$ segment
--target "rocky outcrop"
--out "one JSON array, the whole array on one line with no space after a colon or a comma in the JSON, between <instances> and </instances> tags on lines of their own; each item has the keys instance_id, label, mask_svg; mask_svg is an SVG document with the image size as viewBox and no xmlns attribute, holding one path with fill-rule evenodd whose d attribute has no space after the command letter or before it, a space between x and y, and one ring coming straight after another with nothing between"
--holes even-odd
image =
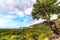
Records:
<instances>
[{"instance_id":1,"label":"rocky outcrop","mask_svg":"<svg viewBox=\"0 0 60 40\"><path fill-rule=\"evenodd\" d=\"M48 40L60 40L60 35L58 35L52 34L54 35L50 36Z\"/></svg>"}]
</instances>

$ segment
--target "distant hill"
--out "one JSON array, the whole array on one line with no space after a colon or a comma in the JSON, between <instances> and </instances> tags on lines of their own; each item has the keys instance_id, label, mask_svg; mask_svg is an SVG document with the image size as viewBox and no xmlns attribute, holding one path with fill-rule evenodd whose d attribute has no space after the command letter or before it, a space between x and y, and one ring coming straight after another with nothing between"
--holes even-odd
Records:
<instances>
[{"instance_id":1,"label":"distant hill","mask_svg":"<svg viewBox=\"0 0 60 40\"><path fill-rule=\"evenodd\" d=\"M29 26L29 28L36 28L47 27L48 26L47 21L45 21L43 22L32 25ZM56 25L60 28L60 19L55 19L57 20L53 20L51 21L55 21Z\"/></svg>"},{"instance_id":2,"label":"distant hill","mask_svg":"<svg viewBox=\"0 0 60 40\"><path fill-rule=\"evenodd\" d=\"M45 21L43 22L32 25L29 26L29 28L40 28L46 26L47 26L47 22Z\"/></svg>"}]
</instances>

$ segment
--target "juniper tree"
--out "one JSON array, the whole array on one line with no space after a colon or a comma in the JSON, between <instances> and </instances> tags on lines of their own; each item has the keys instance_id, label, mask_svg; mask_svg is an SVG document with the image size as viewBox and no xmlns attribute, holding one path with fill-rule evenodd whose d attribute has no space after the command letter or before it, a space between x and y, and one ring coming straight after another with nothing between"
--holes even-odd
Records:
<instances>
[{"instance_id":1,"label":"juniper tree","mask_svg":"<svg viewBox=\"0 0 60 40\"><path fill-rule=\"evenodd\" d=\"M60 5L59 7L60 2L56 2L59 0L36 0L36 3L33 5L32 14L33 19L35 19L39 20L41 18L46 20L48 25L52 30L55 34L59 35L59 32L57 28L56 29L56 24L54 27L55 29L52 28L51 21L51 15L55 15L54 14L58 15L60 12Z\"/></svg>"}]
</instances>

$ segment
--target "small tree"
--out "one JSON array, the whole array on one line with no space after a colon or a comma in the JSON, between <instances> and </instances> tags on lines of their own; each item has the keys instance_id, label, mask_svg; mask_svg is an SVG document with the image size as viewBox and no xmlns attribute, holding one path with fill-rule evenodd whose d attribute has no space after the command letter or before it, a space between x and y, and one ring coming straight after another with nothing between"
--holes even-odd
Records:
<instances>
[{"instance_id":1,"label":"small tree","mask_svg":"<svg viewBox=\"0 0 60 40\"><path fill-rule=\"evenodd\" d=\"M32 15L33 19L38 19L39 21L39 18L45 19L47 22L49 26L55 34L59 35L59 32L57 28L56 29L56 25L52 27L52 26L51 22L52 24L51 19L51 15L57 14L56 15L60 13L60 6L57 5L60 3L60 2L56 2L59 0L36 0L36 3L32 6L34 7L32 11ZM54 22L53 21L53 23L54 23ZM54 29L53 30L53 28L54 28Z\"/></svg>"}]
</instances>

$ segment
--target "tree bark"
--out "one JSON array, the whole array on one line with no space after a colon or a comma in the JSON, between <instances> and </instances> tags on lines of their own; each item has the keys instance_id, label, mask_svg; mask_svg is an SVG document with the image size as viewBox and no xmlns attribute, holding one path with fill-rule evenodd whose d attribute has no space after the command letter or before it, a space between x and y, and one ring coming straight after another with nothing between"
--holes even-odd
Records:
<instances>
[{"instance_id":1,"label":"tree bark","mask_svg":"<svg viewBox=\"0 0 60 40\"><path fill-rule=\"evenodd\" d=\"M48 24L51 29L52 30L54 34L59 35L60 34L58 28L57 29L55 22L53 25L55 26L52 26L51 22L52 21L48 20Z\"/></svg>"},{"instance_id":2,"label":"tree bark","mask_svg":"<svg viewBox=\"0 0 60 40\"><path fill-rule=\"evenodd\" d=\"M54 31L53 32L58 35L60 34L59 32L60 32L57 27L55 22L53 27L52 25Z\"/></svg>"}]
</instances>

